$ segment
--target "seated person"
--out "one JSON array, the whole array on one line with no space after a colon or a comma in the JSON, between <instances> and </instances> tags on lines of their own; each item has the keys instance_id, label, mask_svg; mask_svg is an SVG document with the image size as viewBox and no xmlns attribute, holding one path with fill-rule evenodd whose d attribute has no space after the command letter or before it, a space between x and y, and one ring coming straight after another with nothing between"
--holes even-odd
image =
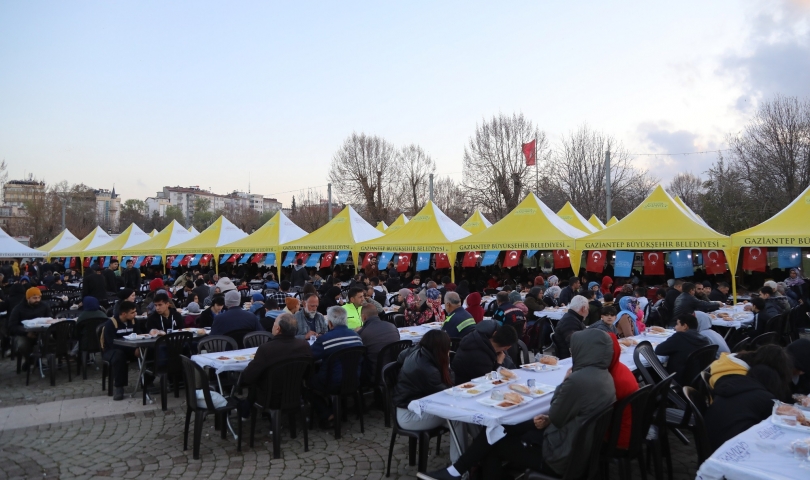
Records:
<instances>
[{"instance_id":1,"label":"seated person","mask_svg":"<svg viewBox=\"0 0 810 480\"><path fill-rule=\"evenodd\" d=\"M154 312L146 318L146 328L147 332L167 332L171 330L177 330L185 328L185 322L181 315L176 309L171 306L169 296L165 293L156 293L153 299Z\"/></svg>"},{"instance_id":2,"label":"seated person","mask_svg":"<svg viewBox=\"0 0 810 480\"><path fill-rule=\"evenodd\" d=\"M620 338L627 338L638 334L637 328L636 328L637 314L633 300L633 297L625 296L620 299L619 302L620 311L617 313L615 326L617 331L617 336Z\"/></svg>"},{"instance_id":3,"label":"seated person","mask_svg":"<svg viewBox=\"0 0 810 480\"><path fill-rule=\"evenodd\" d=\"M754 338L767 332L768 322L773 318L781 314L777 305L773 302L768 302L767 299L755 297L751 299L752 310L755 315L753 325L752 324L753 331L751 335ZM764 289L768 287L763 287Z\"/></svg>"},{"instance_id":4,"label":"seated person","mask_svg":"<svg viewBox=\"0 0 810 480\"><path fill-rule=\"evenodd\" d=\"M601 319L602 302L595 298L595 292L592 290L586 290L581 293L588 301L589 307L589 314L584 318L583 322L588 326L598 323ZM590 283L596 283L595 281Z\"/></svg>"},{"instance_id":5,"label":"seated person","mask_svg":"<svg viewBox=\"0 0 810 480\"><path fill-rule=\"evenodd\" d=\"M589 305L587 299L581 295L577 295L572 298L568 310L558 323L554 336L555 347L557 356L561 359L570 357L570 338L572 334L586 328L583 320L589 312Z\"/></svg>"},{"instance_id":6,"label":"seated person","mask_svg":"<svg viewBox=\"0 0 810 480\"><path fill-rule=\"evenodd\" d=\"M224 294L224 299L226 311L221 313L215 317L210 334L213 335L226 335L231 332L242 330L251 332L256 331L266 331L257 317L244 309L240 308L241 294L236 290L229 290Z\"/></svg>"},{"instance_id":7,"label":"seated person","mask_svg":"<svg viewBox=\"0 0 810 480\"><path fill-rule=\"evenodd\" d=\"M210 306L203 310L196 319L196 327L201 328L211 328L213 324L215 317L223 311L225 303L224 302L224 296L220 295L215 295L211 300Z\"/></svg>"},{"instance_id":8,"label":"seated person","mask_svg":"<svg viewBox=\"0 0 810 480\"><path fill-rule=\"evenodd\" d=\"M104 311L101 311L99 301L94 297L88 296L83 298L82 305L82 313L80 313L77 319L77 323L93 318L105 319L105 320L109 318Z\"/></svg>"},{"instance_id":9,"label":"seated person","mask_svg":"<svg viewBox=\"0 0 810 480\"><path fill-rule=\"evenodd\" d=\"M194 302L189 302L186 308L187 314L184 320L185 326L190 328L196 326L198 322L197 321L202 312L198 303Z\"/></svg>"},{"instance_id":10,"label":"seated person","mask_svg":"<svg viewBox=\"0 0 810 480\"><path fill-rule=\"evenodd\" d=\"M480 433L452 467L416 476L423 479L458 479L478 463L482 463L482 479L501 479L503 475L503 462L508 460L510 467L543 471L551 470L557 474L579 478L588 466L588 462L578 460L599 452L574 452L574 439L580 426L588 419L601 412L616 400L616 391L613 378L608 370L614 355L613 340L604 332L592 329L573 333L570 340L573 366L554 393L548 415L537 415L531 420L515 425L504 425L506 436L490 446L485 433Z\"/></svg>"},{"instance_id":11,"label":"seated person","mask_svg":"<svg viewBox=\"0 0 810 480\"><path fill-rule=\"evenodd\" d=\"M272 331L274 323L278 316L284 313L282 309L276 302L275 298L269 295L265 302L265 306L266 310L264 318L261 321L262 324L267 331Z\"/></svg>"},{"instance_id":12,"label":"seated person","mask_svg":"<svg viewBox=\"0 0 810 480\"><path fill-rule=\"evenodd\" d=\"M675 333L656 347L655 350L656 355L663 356L668 356L667 369L668 373L676 373L675 380L682 385L687 385L691 384L692 378L684 378L686 366L686 360L690 354L701 347L709 345L709 340L698 332L698 320L692 315L684 314L677 318L675 328Z\"/></svg>"},{"instance_id":13,"label":"seated person","mask_svg":"<svg viewBox=\"0 0 810 480\"><path fill-rule=\"evenodd\" d=\"M254 292L251 296L251 305L249 311L256 316L261 319L265 315L266 311L264 303L264 296L259 292Z\"/></svg>"},{"instance_id":14,"label":"seated person","mask_svg":"<svg viewBox=\"0 0 810 480\"><path fill-rule=\"evenodd\" d=\"M502 291L496 295L496 301L498 306L492 318L495 321L500 325L511 325L513 326L519 322L525 322L526 318L521 309L517 308L509 298L509 293Z\"/></svg>"},{"instance_id":15,"label":"seated person","mask_svg":"<svg viewBox=\"0 0 810 480\"><path fill-rule=\"evenodd\" d=\"M445 321L442 328L451 338L461 338L474 330L476 322L470 313L462 307L462 302L457 292L449 292L445 294Z\"/></svg>"},{"instance_id":16,"label":"seated person","mask_svg":"<svg viewBox=\"0 0 810 480\"><path fill-rule=\"evenodd\" d=\"M477 324L474 331L462 338L452 363L452 367L455 374L457 384L461 384L496 370L502 366L506 368L516 368L511 359L505 352L518 342L517 332L510 324L498 327L496 322L487 321Z\"/></svg>"},{"instance_id":17,"label":"seated person","mask_svg":"<svg viewBox=\"0 0 810 480\"><path fill-rule=\"evenodd\" d=\"M135 327L136 305L128 300L123 300L120 305L118 315L109 319L103 324L100 340L102 351L102 356L105 361L109 362L112 373L114 388L113 400L118 401L123 399L124 389L128 383L129 360L139 356L139 350L134 348L115 345L114 341L134 332Z\"/></svg>"},{"instance_id":18,"label":"seated person","mask_svg":"<svg viewBox=\"0 0 810 480\"><path fill-rule=\"evenodd\" d=\"M296 334L296 338L308 340L313 336L319 336L325 334L328 330L326 319L318 310L319 306L319 296L315 293L311 293L304 296L303 307L297 311L295 315L298 330Z\"/></svg>"},{"instance_id":19,"label":"seated person","mask_svg":"<svg viewBox=\"0 0 810 480\"><path fill-rule=\"evenodd\" d=\"M371 284L366 287L365 294L364 307L367 305L373 308L378 316L384 314L384 309L382 304L375 299L376 292Z\"/></svg>"},{"instance_id":20,"label":"seated person","mask_svg":"<svg viewBox=\"0 0 810 480\"><path fill-rule=\"evenodd\" d=\"M482 298L480 292L471 292L466 298L467 307L465 309L472 317L475 321L475 323L480 323L483 319L485 314L485 310L481 305Z\"/></svg>"},{"instance_id":21,"label":"seated person","mask_svg":"<svg viewBox=\"0 0 810 480\"><path fill-rule=\"evenodd\" d=\"M322 395L329 395L330 390L340 385L343 373L339 365L332 369L332 377L328 378L327 365L329 357L334 354L348 348L363 346L362 340L358 334L347 326L347 314L345 308L334 306L327 311L327 323L330 330L318 338L312 346L313 359L323 361L322 365L318 372L312 379L310 385L313 391L322 394L313 396L313 405L320 419L320 423L323 428L328 428L328 422L335 417L330 412L325 399ZM348 372L347 374L360 375L360 368L357 372Z\"/></svg>"},{"instance_id":22,"label":"seated person","mask_svg":"<svg viewBox=\"0 0 810 480\"><path fill-rule=\"evenodd\" d=\"M710 344L718 345L717 358L723 353L731 353L731 352L725 340L722 335L712 329L712 321L708 314L704 312L696 311L695 316L698 321L698 330L700 334L706 338Z\"/></svg>"},{"instance_id":23,"label":"seated person","mask_svg":"<svg viewBox=\"0 0 810 480\"><path fill-rule=\"evenodd\" d=\"M32 332L30 333L26 331L22 321L45 317L49 318L53 317L50 307L47 303L41 302L42 296L41 291L35 287L29 287L25 292L25 300L16 305L11 312L8 323L8 329L9 333L13 338L15 348L18 355L22 355L24 359L23 369L27 369L28 363L28 358L32 351L37 339L37 334Z\"/></svg>"},{"instance_id":24,"label":"seated person","mask_svg":"<svg viewBox=\"0 0 810 480\"><path fill-rule=\"evenodd\" d=\"M365 377L373 381L375 380L377 362L380 351L386 346L396 342L400 341L400 335L398 330L394 324L380 319L372 305L368 304L363 304L361 315L363 325L357 332L367 349L364 365Z\"/></svg>"},{"instance_id":25,"label":"seated person","mask_svg":"<svg viewBox=\"0 0 810 480\"><path fill-rule=\"evenodd\" d=\"M791 389L794 394L810 395L810 340L804 338L800 338L790 343L786 348L792 362Z\"/></svg>"},{"instance_id":26,"label":"seated person","mask_svg":"<svg viewBox=\"0 0 810 480\"><path fill-rule=\"evenodd\" d=\"M588 327L590 329L595 329L604 331L607 333L617 334L616 328L614 324L616 323L616 309L612 306L604 306L601 310L600 321L593 324Z\"/></svg>"}]
</instances>

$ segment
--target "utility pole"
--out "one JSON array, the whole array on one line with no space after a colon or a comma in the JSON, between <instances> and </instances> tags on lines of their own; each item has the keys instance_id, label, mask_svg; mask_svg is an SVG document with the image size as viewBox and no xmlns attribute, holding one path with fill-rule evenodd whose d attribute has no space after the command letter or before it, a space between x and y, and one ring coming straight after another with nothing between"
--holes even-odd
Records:
<instances>
[{"instance_id":1,"label":"utility pole","mask_svg":"<svg viewBox=\"0 0 810 480\"><path fill-rule=\"evenodd\" d=\"M517 173L513 173L512 175L513 179L513 194L515 201L515 205L520 202L519 196L520 198L520 191L521 187L519 175Z\"/></svg>"},{"instance_id":2,"label":"utility pole","mask_svg":"<svg viewBox=\"0 0 810 480\"><path fill-rule=\"evenodd\" d=\"M382 175L382 171L378 169L377 174L377 192L378 216L379 216L378 221L383 221L383 208L381 196L382 196L381 189L382 191L381 179Z\"/></svg>"},{"instance_id":3,"label":"utility pole","mask_svg":"<svg viewBox=\"0 0 810 480\"><path fill-rule=\"evenodd\" d=\"M332 184L328 182L328 219L332 221Z\"/></svg>"},{"instance_id":4,"label":"utility pole","mask_svg":"<svg viewBox=\"0 0 810 480\"><path fill-rule=\"evenodd\" d=\"M430 172L429 177L429 198L431 202L434 202L434 193L433 182L434 174ZM414 214L416 213L415 211Z\"/></svg>"},{"instance_id":5,"label":"utility pole","mask_svg":"<svg viewBox=\"0 0 810 480\"><path fill-rule=\"evenodd\" d=\"M611 195L611 188L610 165L610 150L608 149L605 155L606 181L605 191L606 193L606 222L609 221L612 216L611 211L611 204L612 200Z\"/></svg>"}]
</instances>

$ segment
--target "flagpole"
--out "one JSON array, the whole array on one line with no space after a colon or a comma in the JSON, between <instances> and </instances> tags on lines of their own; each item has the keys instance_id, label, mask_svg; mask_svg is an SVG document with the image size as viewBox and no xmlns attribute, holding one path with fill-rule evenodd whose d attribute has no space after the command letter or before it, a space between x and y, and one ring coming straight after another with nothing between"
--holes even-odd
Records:
<instances>
[{"instance_id":1,"label":"flagpole","mask_svg":"<svg viewBox=\"0 0 810 480\"><path fill-rule=\"evenodd\" d=\"M537 145L537 138L535 135L534 152L535 167L536 177L536 194L539 199L539 176L538 172Z\"/></svg>"}]
</instances>

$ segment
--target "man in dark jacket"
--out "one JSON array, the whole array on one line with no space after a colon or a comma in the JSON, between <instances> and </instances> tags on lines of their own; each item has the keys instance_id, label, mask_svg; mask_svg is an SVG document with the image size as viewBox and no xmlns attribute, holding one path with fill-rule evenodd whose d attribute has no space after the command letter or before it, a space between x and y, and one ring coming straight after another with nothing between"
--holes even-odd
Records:
<instances>
[{"instance_id":1,"label":"man in dark jacket","mask_svg":"<svg viewBox=\"0 0 810 480\"><path fill-rule=\"evenodd\" d=\"M557 325L554 335L554 342L557 356L561 359L570 357L570 338L574 333L585 329L584 319L589 313L589 304L587 299L581 295L577 295L571 299L568 312L566 312Z\"/></svg>"},{"instance_id":2,"label":"man in dark jacket","mask_svg":"<svg viewBox=\"0 0 810 480\"><path fill-rule=\"evenodd\" d=\"M793 394L799 394L806 395L810 394L810 340L805 338L801 338L790 343L786 348L786 350L791 359L793 368L792 375L791 389Z\"/></svg>"},{"instance_id":3,"label":"man in dark jacket","mask_svg":"<svg viewBox=\"0 0 810 480\"><path fill-rule=\"evenodd\" d=\"M513 327L506 325L495 328L496 324L490 321L485 321L475 326L475 331L464 337L461 341L451 366L455 374L455 384L461 384L496 370L500 367L511 368L515 367L510 358L506 353L518 340L517 334Z\"/></svg>"},{"instance_id":4,"label":"man in dark jacket","mask_svg":"<svg viewBox=\"0 0 810 480\"><path fill-rule=\"evenodd\" d=\"M134 262L131 258L126 260L126 269L122 272L122 276L124 280L124 287L132 289L137 292L141 290L140 289L142 283L140 270L134 267ZM200 301L204 300L201 297Z\"/></svg>"},{"instance_id":5,"label":"man in dark jacket","mask_svg":"<svg viewBox=\"0 0 810 480\"><path fill-rule=\"evenodd\" d=\"M476 324L471 314L462 307L462 302L459 295L455 292L448 292L445 296L445 321L442 328L451 338L461 338L472 332Z\"/></svg>"},{"instance_id":6,"label":"man in dark jacket","mask_svg":"<svg viewBox=\"0 0 810 480\"><path fill-rule=\"evenodd\" d=\"M119 289L119 280L115 273L118 269L120 263L116 260L111 260L109 267L103 270L102 275L105 281L106 289L109 292L117 293Z\"/></svg>"},{"instance_id":7,"label":"man in dark jacket","mask_svg":"<svg viewBox=\"0 0 810 480\"><path fill-rule=\"evenodd\" d=\"M728 300L729 287L728 283L724 282L719 282L715 289L711 290L708 297L709 301L717 301L721 302L725 304Z\"/></svg>"},{"instance_id":8,"label":"man in dark jacket","mask_svg":"<svg viewBox=\"0 0 810 480\"><path fill-rule=\"evenodd\" d=\"M236 290L230 290L224 294L224 300L226 311L217 315L214 319L211 331L211 335L227 335L228 333L240 330L255 331L265 331L258 317L250 312L240 308L241 294Z\"/></svg>"},{"instance_id":9,"label":"man in dark jacket","mask_svg":"<svg viewBox=\"0 0 810 480\"><path fill-rule=\"evenodd\" d=\"M171 307L169 296L165 293L161 292L156 294L153 299L154 311L146 320L146 328L147 332L154 330L165 332L169 330L178 330L185 327L185 323L181 314L175 309Z\"/></svg>"},{"instance_id":10,"label":"man in dark jacket","mask_svg":"<svg viewBox=\"0 0 810 480\"><path fill-rule=\"evenodd\" d=\"M9 318L8 327L9 333L13 338L15 345L16 351L26 359L33 349L34 343L37 337L36 333L30 333L26 332L22 321L38 318L49 318L53 316L49 305L45 303L41 302L41 291L35 287L30 287L25 293L25 300L17 305L11 312Z\"/></svg>"},{"instance_id":11,"label":"man in dark jacket","mask_svg":"<svg viewBox=\"0 0 810 480\"><path fill-rule=\"evenodd\" d=\"M672 287L667 290L666 295L664 301L664 305L666 305L667 310L671 315L674 310L676 300L681 294L684 281L680 279L675 279Z\"/></svg>"},{"instance_id":12,"label":"man in dark jacket","mask_svg":"<svg viewBox=\"0 0 810 480\"><path fill-rule=\"evenodd\" d=\"M575 277L570 277L568 286L567 286L561 290L558 300L558 304L568 305L570 304L574 296L576 296L580 287L580 281L578 277L574 276Z\"/></svg>"},{"instance_id":13,"label":"man in dark jacket","mask_svg":"<svg viewBox=\"0 0 810 480\"><path fill-rule=\"evenodd\" d=\"M675 329L676 333L658 345L655 349L656 355L669 357L667 363L667 371L671 373L676 373L675 380L683 385L687 385L691 384L691 378L684 378L686 366L686 360L690 354L701 347L709 345L709 340L698 332L698 321L696 317L684 314L677 318Z\"/></svg>"},{"instance_id":14,"label":"man in dark jacket","mask_svg":"<svg viewBox=\"0 0 810 480\"><path fill-rule=\"evenodd\" d=\"M290 276L290 281L293 287L303 288L307 281L309 281L310 277L305 267L301 258L297 259Z\"/></svg>"},{"instance_id":15,"label":"man in dark jacket","mask_svg":"<svg viewBox=\"0 0 810 480\"><path fill-rule=\"evenodd\" d=\"M367 303L363 305L361 317L364 325L357 331L361 339L363 344L367 349L364 364L364 375L372 381L375 380L377 362L379 353L384 347L393 343L400 341L400 335L398 330L394 324L381 320L372 305Z\"/></svg>"},{"instance_id":16,"label":"man in dark jacket","mask_svg":"<svg viewBox=\"0 0 810 480\"><path fill-rule=\"evenodd\" d=\"M716 310L723 306L725 302L713 302L701 300L694 296L696 285L688 282L682 285L682 292L675 301L674 308L672 312L673 318L677 319L683 315L693 315L695 311L711 312Z\"/></svg>"},{"instance_id":17,"label":"man in dark jacket","mask_svg":"<svg viewBox=\"0 0 810 480\"><path fill-rule=\"evenodd\" d=\"M312 351L307 341L295 337L297 330L297 322L293 315L285 313L276 318L273 329L274 340L261 345L256 352L255 357L248 365L241 375L240 382L244 384L254 384L261 379L263 373L275 365L286 360L298 358L312 358Z\"/></svg>"},{"instance_id":18,"label":"man in dark jacket","mask_svg":"<svg viewBox=\"0 0 810 480\"><path fill-rule=\"evenodd\" d=\"M492 319L502 325L512 325L514 328L517 323L522 322L525 324L526 318L522 310L516 307L513 303L509 301L509 293L502 291L496 295L496 300L498 307L493 315Z\"/></svg>"},{"instance_id":19,"label":"man in dark jacket","mask_svg":"<svg viewBox=\"0 0 810 480\"><path fill-rule=\"evenodd\" d=\"M211 290L202 278L198 278L194 283L194 287L192 290L192 295L196 294L199 302L204 302L210 295Z\"/></svg>"},{"instance_id":20,"label":"man in dark jacket","mask_svg":"<svg viewBox=\"0 0 810 480\"><path fill-rule=\"evenodd\" d=\"M87 274L83 277L82 292L82 297L92 296L99 300L99 303L103 306L107 306L107 289L105 279L100 273L100 268L97 264L88 269Z\"/></svg>"},{"instance_id":21,"label":"man in dark jacket","mask_svg":"<svg viewBox=\"0 0 810 480\"><path fill-rule=\"evenodd\" d=\"M136 305L129 301L123 301L119 306L119 312L117 316L110 319L103 324L101 338L102 356L110 365L114 382L114 395L113 400L122 400L124 395L124 388L128 383L129 360L134 356L138 356L139 352L137 349L115 345L114 341L134 332L136 311Z\"/></svg>"},{"instance_id":22,"label":"man in dark jacket","mask_svg":"<svg viewBox=\"0 0 810 480\"><path fill-rule=\"evenodd\" d=\"M753 330L752 334L754 337L766 333L768 322L773 318L781 314L777 306L774 302L768 303L766 299L756 297L751 299L752 310L755 316L752 326Z\"/></svg>"}]
</instances>

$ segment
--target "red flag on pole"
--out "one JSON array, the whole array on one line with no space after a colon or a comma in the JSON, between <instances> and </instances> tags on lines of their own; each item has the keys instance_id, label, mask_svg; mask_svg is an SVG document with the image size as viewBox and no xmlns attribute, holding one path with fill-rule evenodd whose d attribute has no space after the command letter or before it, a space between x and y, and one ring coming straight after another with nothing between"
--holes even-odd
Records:
<instances>
[{"instance_id":1,"label":"red flag on pole","mask_svg":"<svg viewBox=\"0 0 810 480\"><path fill-rule=\"evenodd\" d=\"M83 263L83 267L90 267L90 263L92 259L92 257L85 257Z\"/></svg>"},{"instance_id":2,"label":"red flag on pole","mask_svg":"<svg viewBox=\"0 0 810 480\"><path fill-rule=\"evenodd\" d=\"M726 270L726 259L723 251L719 250L704 250L703 252L704 266L706 273L712 275L723 274Z\"/></svg>"},{"instance_id":3,"label":"red flag on pole","mask_svg":"<svg viewBox=\"0 0 810 480\"><path fill-rule=\"evenodd\" d=\"M607 251L603 250L588 251L586 271L588 272L601 273L603 272L606 259L606 255Z\"/></svg>"},{"instance_id":4,"label":"red flag on pole","mask_svg":"<svg viewBox=\"0 0 810 480\"><path fill-rule=\"evenodd\" d=\"M366 268L369 264L372 258L376 258L377 254L376 252L369 252L364 256L362 264L362 268Z\"/></svg>"},{"instance_id":5,"label":"red flag on pole","mask_svg":"<svg viewBox=\"0 0 810 480\"><path fill-rule=\"evenodd\" d=\"M766 271L767 263L767 248L760 247L743 248L743 269L751 271L764 272Z\"/></svg>"},{"instance_id":6,"label":"red flag on pole","mask_svg":"<svg viewBox=\"0 0 810 480\"><path fill-rule=\"evenodd\" d=\"M75 257L71 257L70 260L70 267L71 269L76 268L77 258Z\"/></svg>"},{"instance_id":7,"label":"red flag on pole","mask_svg":"<svg viewBox=\"0 0 810 480\"><path fill-rule=\"evenodd\" d=\"M475 251L470 251L465 253L462 264L462 267L476 267L479 257L479 252Z\"/></svg>"},{"instance_id":8,"label":"red flag on pole","mask_svg":"<svg viewBox=\"0 0 810 480\"><path fill-rule=\"evenodd\" d=\"M295 260L296 265L298 261L298 259L302 260L303 265L307 262L309 255L309 253L301 252L296 255Z\"/></svg>"},{"instance_id":9,"label":"red flag on pole","mask_svg":"<svg viewBox=\"0 0 810 480\"><path fill-rule=\"evenodd\" d=\"M325 252L321 259L321 263L320 264L321 268L326 268L331 266L332 265L335 254L335 252Z\"/></svg>"},{"instance_id":10,"label":"red flag on pole","mask_svg":"<svg viewBox=\"0 0 810 480\"><path fill-rule=\"evenodd\" d=\"M526 162L526 166L534 166L536 163L536 151L535 147L536 143L536 139L522 145L522 149Z\"/></svg>"},{"instance_id":11,"label":"red flag on pole","mask_svg":"<svg viewBox=\"0 0 810 480\"><path fill-rule=\"evenodd\" d=\"M400 253L398 257L397 266L397 272L406 272L410 265L411 253Z\"/></svg>"},{"instance_id":12,"label":"red flag on pole","mask_svg":"<svg viewBox=\"0 0 810 480\"><path fill-rule=\"evenodd\" d=\"M563 268L567 268L571 266L570 259L569 255L567 250L554 250L554 268L557 269Z\"/></svg>"},{"instance_id":13,"label":"red flag on pole","mask_svg":"<svg viewBox=\"0 0 810 480\"><path fill-rule=\"evenodd\" d=\"M200 264L203 265L207 265L210 261L212 257L212 255L210 254L205 254L201 257L200 262Z\"/></svg>"},{"instance_id":14,"label":"red flag on pole","mask_svg":"<svg viewBox=\"0 0 810 480\"><path fill-rule=\"evenodd\" d=\"M152 257L150 256L145 256L140 265L142 267L144 267L150 264L152 260Z\"/></svg>"},{"instance_id":15,"label":"red flag on pole","mask_svg":"<svg viewBox=\"0 0 810 480\"><path fill-rule=\"evenodd\" d=\"M447 253L437 253L435 256L435 268L439 269L440 268L450 268L450 263Z\"/></svg>"},{"instance_id":16,"label":"red flag on pole","mask_svg":"<svg viewBox=\"0 0 810 480\"><path fill-rule=\"evenodd\" d=\"M173 263L176 257L177 256L172 255L168 255L166 259L166 266L171 266Z\"/></svg>"},{"instance_id":17,"label":"red flag on pole","mask_svg":"<svg viewBox=\"0 0 810 480\"><path fill-rule=\"evenodd\" d=\"M184 256L179 265L182 266L187 266L192 259L193 259L195 255L191 254Z\"/></svg>"},{"instance_id":18,"label":"red flag on pole","mask_svg":"<svg viewBox=\"0 0 810 480\"><path fill-rule=\"evenodd\" d=\"M503 263L503 268L511 268L517 266L519 262L522 251L514 250L510 250L506 252L505 257Z\"/></svg>"},{"instance_id":19,"label":"red flag on pole","mask_svg":"<svg viewBox=\"0 0 810 480\"><path fill-rule=\"evenodd\" d=\"M260 253L255 253L250 261L250 263L255 264L256 264L260 263L263 258L264 254Z\"/></svg>"},{"instance_id":20,"label":"red flag on pole","mask_svg":"<svg viewBox=\"0 0 810 480\"><path fill-rule=\"evenodd\" d=\"M644 266L644 275L665 275L665 267L664 256L662 252L643 252Z\"/></svg>"}]
</instances>

